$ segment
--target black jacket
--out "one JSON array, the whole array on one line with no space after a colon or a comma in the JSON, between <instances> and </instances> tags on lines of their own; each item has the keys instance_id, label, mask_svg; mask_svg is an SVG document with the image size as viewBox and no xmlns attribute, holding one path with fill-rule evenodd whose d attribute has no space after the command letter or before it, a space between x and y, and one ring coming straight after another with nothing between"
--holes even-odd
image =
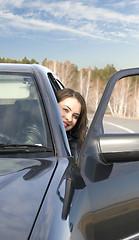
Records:
<instances>
[{"instance_id":1,"label":"black jacket","mask_svg":"<svg viewBox=\"0 0 139 240\"><path fill-rule=\"evenodd\" d=\"M79 150L78 143L77 139L70 134L70 132L67 132L67 136L68 138L71 151L72 156L75 158L75 162L77 163L77 159L79 154Z\"/></svg>"}]
</instances>

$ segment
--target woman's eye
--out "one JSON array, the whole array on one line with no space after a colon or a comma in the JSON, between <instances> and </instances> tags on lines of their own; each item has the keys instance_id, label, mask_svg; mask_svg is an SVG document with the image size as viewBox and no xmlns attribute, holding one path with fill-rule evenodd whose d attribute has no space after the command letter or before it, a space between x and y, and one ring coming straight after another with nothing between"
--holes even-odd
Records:
<instances>
[{"instance_id":1,"label":"woman's eye","mask_svg":"<svg viewBox=\"0 0 139 240\"><path fill-rule=\"evenodd\" d=\"M64 108L64 110L67 114L68 113L68 109Z\"/></svg>"},{"instance_id":2,"label":"woman's eye","mask_svg":"<svg viewBox=\"0 0 139 240\"><path fill-rule=\"evenodd\" d=\"M74 117L77 121L79 117L80 116L75 115L74 114Z\"/></svg>"}]
</instances>

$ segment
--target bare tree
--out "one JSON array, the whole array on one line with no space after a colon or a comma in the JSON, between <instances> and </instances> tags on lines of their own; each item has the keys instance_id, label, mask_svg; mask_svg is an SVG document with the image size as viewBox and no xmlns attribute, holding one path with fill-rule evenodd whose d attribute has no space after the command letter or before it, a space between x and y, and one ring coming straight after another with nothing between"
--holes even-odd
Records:
<instances>
[{"instance_id":1,"label":"bare tree","mask_svg":"<svg viewBox=\"0 0 139 240\"><path fill-rule=\"evenodd\" d=\"M83 94L83 69L81 69L80 72L79 79L79 83L80 93Z\"/></svg>"},{"instance_id":2,"label":"bare tree","mask_svg":"<svg viewBox=\"0 0 139 240\"><path fill-rule=\"evenodd\" d=\"M104 87L104 86L101 81L99 77L97 77L96 80L91 81L90 86L90 91L88 101L87 107L88 107L89 112L95 112L98 106L100 99L101 98Z\"/></svg>"},{"instance_id":3,"label":"bare tree","mask_svg":"<svg viewBox=\"0 0 139 240\"><path fill-rule=\"evenodd\" d=\"M91 72L92 70L90 66L88 69L88 72L87 81L86 88L85 99L87 105L87 103L88 97L90 84L91 78Z\"/></svg>"},{"instance_id":4,"label":"bare tree","mask_svg":"<svg viewBox=\"0 0 139 240\"><path fill-rule=\"evenodd\" d=\"M139 118L139 83L136 79L134 86L134 90L133 94L131 98L132 99L130 104L131 106L131 110L133 118L134 117Z\"/></svg>"},{"instance_id":5,"label":"bare tree","mask_svg":"<svg viewBox=\"0 0 139 240\"><path fill-rule=\"evenodd\" d=\"M72 64L68 60L63 63L59 62L58 60L54 61L48 61L45 57L45 59L42 64L43 65L47 67L53 71L61 80L66 87L71 87L72 85L72 81L75 80L76 80L76 76L78 72L77 67L76 65Z\"/></svg>"},{"instance_id":6,"label":"bare tree","mask_svg":"<svg viewBox=\"0 0 139 240\"><path fill-rule=\"evenodd\" d=\"M110 100L108 106L107 113L109 113L109 112L113 115L123 117L128 116L130 115L130 111L128 103L129 103L130 96L132 88L132 82L131 78L125 78L118 82L117 83L115 87Z\"/></svg>"}]
</instances>

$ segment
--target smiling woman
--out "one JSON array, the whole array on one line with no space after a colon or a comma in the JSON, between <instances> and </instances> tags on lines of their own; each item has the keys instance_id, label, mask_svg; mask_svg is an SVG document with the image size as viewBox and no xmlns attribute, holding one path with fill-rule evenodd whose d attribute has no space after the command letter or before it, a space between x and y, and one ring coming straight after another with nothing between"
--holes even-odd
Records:
<instances>
[{"instance_id":1,"label":"smiling woman","mask_svg":"<svg viewBox=\"0 0 139 240\"><path fill-rule=\"evenodd\" d=\"M72 129L76 124L81 112L81 104L77 99L73 97L71 97L65 99L60 102L59 101L59 106L63 121L66 131L68 131Z\"/></svg>"},{"instance_id":2,"label":"smiling woman","mask_svg":"<svg viewBox=\"0 0 139 240\"><path fill-rule=\"evenodd\" d=\"M88 124L87 115L87 110L85 101L81 94L69 88L66 88L59 91L58 91L56 95L64 125L69 141L70 147L71 147L71 151L76 160L77 160L78 154L85 137L87 130L87 122Z\"/></svg>"}]
</instances>

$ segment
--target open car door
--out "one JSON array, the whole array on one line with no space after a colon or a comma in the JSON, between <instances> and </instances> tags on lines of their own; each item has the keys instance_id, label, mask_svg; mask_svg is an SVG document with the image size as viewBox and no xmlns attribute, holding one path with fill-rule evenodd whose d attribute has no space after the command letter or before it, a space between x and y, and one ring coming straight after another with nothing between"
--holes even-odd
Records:
<instances>
[{"instance_id":1,"label":"open car door","mask_svg":"<svg viewBox=\"0 0 139 240\"><path fill-rule=\"evenodd\" d=\"M104 239L108 240L127 239L139 239L139 132L134 133L134 131L117 133L113 132L109 133L105 132L104 119L104 115L108 106L112 92L118 80L125 81L125 78L134 77L135 75L139 75L139 68L135 68L133 69L121 70L115 74L109 79L97 110L92 121L78 160L78 164L84 183L83 187L80 189L75 189L70 211L69 214L69 224L71 232L71 239L81 240L85 239L90 240L100 240Z\"/></svg>"}]
</instances>

